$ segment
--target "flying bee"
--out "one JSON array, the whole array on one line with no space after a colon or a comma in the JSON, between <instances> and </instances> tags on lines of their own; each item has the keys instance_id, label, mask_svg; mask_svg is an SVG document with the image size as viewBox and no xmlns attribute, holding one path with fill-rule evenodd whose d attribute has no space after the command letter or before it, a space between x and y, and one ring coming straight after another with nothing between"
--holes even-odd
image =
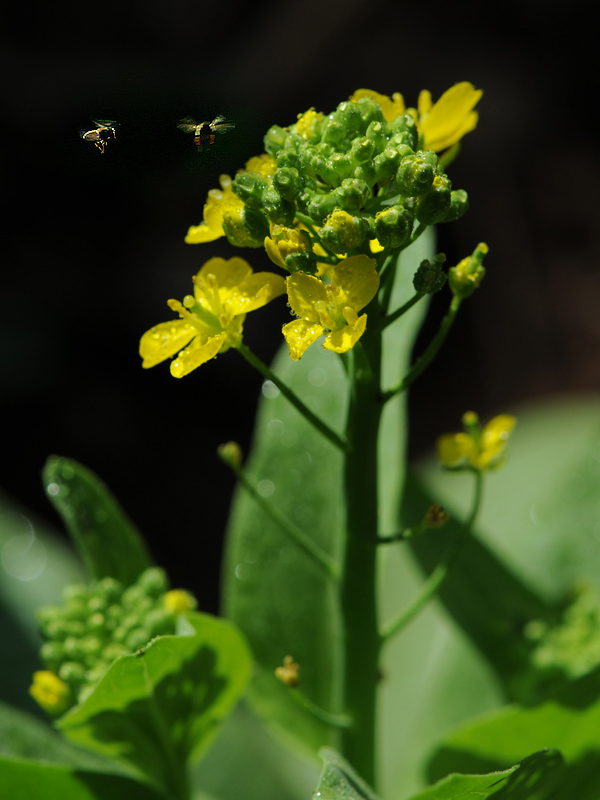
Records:
<instances>
[{"instance_id":1,"label":"flying bee","mask_svg":"<svg viewBox=\"0 0 600 800\"><path fill-rule=\"evenodd\" d=\"M215 142L215 133L224 133L234 128L236 123L227 122L223 116L218 116L210 122L207 121L199 123L190 118L183 118L177 126L178 129L186 133L194 133L194 142L198 149L198 153L202 151L205 145L211 145Z\"/></svg>"},{"instance_id":2,"label":"flying bee","mask_svg":"<svg viewBox=\"0 0 600 800\"><path fill-rule=\"evenodd\" d=\"M117 122L109 120L94 120L93 122L96 128L88 131L82 131L81 136L83 140L93 142L103 154L108 143L116 138L116 130L118 126Z\"/></svg>"}]
</instances>

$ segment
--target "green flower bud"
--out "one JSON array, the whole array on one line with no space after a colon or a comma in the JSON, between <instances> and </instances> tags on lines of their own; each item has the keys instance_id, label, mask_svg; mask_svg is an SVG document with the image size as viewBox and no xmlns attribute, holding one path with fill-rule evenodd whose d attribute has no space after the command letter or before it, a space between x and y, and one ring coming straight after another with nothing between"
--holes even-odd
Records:
<instances>
[{"instance_id":1,"label":"green flower bud","mask_svg":"<svg viewBox=\"0 0 600 800\"><path fill-rule=\"evenodd\" d=\"M377 181L377 174L373 165L371 162L367 162L356 167L354 171L354 177L362 182L366 183L371 188Z\"/></svg>"},{"instance_id":2,"label":"green flower bud","mask_svg":"<svg viewBox=\"0 0 600 800\"><path fill-rule=\"evenodd\" d=\"M43 644L40 650L40 655L42 660L47 668L55 671L65 657L64 648L61 642L55 641L48 641Z\"/></svg>"},{"instance_id":3,"label":"green flower bud","mask_svg":"<svg viewBox=\"0 0 600 800\"><path fill-rule=\"evenodd\" d=\"M351 212L360 210L371 195L371 191L367 183L358 179L345 179L340 186L335 191L338 198L338 205L346 211Z\"/></svg>"},{"instance_id":4,"label":"green flower bud","mask_svg":"<svg viewBox=\"0 0 600 800\"><path fill-rule=\"evenodd\" d=\"M363 122L363 116L359 107L360 103L356 103L349 101L338 104L336 111L332 114L332 119L340 124L346 132L346 135L351 135L367 127Z\"/></svg>"},{"instance_id":5,"label":"green flower bud","mask_svg":"<svg viewBox=\"0 0 600 800\"><path fill-rule=\"evenodd\" d=\"M467 192L463 190L456 190L451 192L451 200L450 207L445 217L441 222L450 222L456 220L465 214L468 209L469 205Z\"/></svg>"},{"instance_id":6,"label":"green flower bud","mask_svg":"<svg viewBox=\"0 0 600 800\"><path fill-rule=\"evenodd\" d=\"M416 216L419 222L428 225L435 224L443 220L448 213L451 203L451 189L450 182L447 177L437 175L434 180L431 189L418 199L416 211Z\"/></svg>"},{"instance_id":7,"label":"green flower bud","mask_svg":"<svg viewBox=\"0 0 600 800\"><path fill-rule=\"evenodd\" d=\"M342 209L336 209L327 219L324 226L320 229L319 234L324 244L336 253L340 254L345 253L360 246L367 236L369 226L362 218L351 215Z\"/></svg>"},{"instance_id":8,"label":"green flower bud","mask_svg":"<svg viewBox=\"0 0 600 800\"><path fill-rule=\"evenodd\" d=\"M350 157L354 165L362 164L372 160L375 152L375 144L372 139L365 137L358 137L353 140L350 152Z\"/></svg>"},{"instance_id":9,"label":"green flower bud","mask_svg":"<svg viewBox=\"0 0 600 800\"><path fill-rule=\"evenodd\" d=\"M66 604L63 610L63 617L67 620L78 620L82 621L86 619L89 613L88 600L81 597L72 597Z\"/></svg>"},{"instance_id":10,"label":"green flower bud","mask_svg":"<svg viewBox=\"0 0 600 800\"><path fill-rule=\"evenodd\" d=\"M349 155L344 153L332 153L326 162L326 167L332 178L329 182L337 187L342 180L352 175L353 166L352 161Z\"/></svg>"},{"instance_id":11,"label":"green flower bud","mask_svg":"<svg viewBox=\"0 0 600 800\"><path fill-rule=\"evenodd\" d=\"M298 169L290 167L279 167L276 171L273 177L273 186L279 193L282 198L289 201L294 201L296 196L302 187L303 181L299 174Z\"/></svg>"},{"instance_id":12,"label":"green flower bud","mask_svg":"<svg viewBox=\"0 0 600 800\"><path fill-rule=\"evenodd\" d=\"M103 652L103 659L111 662L115 660L121 656L127 654L128 652L127 648L121 643L113 642L106 647Z\"/></svg>"},{"instance_id":13,"label":"green flower bud","mask_svg":"<svg viewBox=\"0 0 600 800\"><path fill-rule=\"evenodd\" d=\"M479 243L472 255L462 260L459 264L448 271L448 283L454 295L462 299L470 296L479 285L485 274L485 269L482 264L483 260L489 249L486 243Z\"/></svg>"},{"instance_id":14,"label":"green flower bud","mask_svg":"<svg viewBox=\"0 0 600 800\"><path fill-rule=\"evenodd\" d=\"M289 133L279 126L272 126L267 132L264 138L264 146L266 153L273 156L277 155L278 151L282 149Z\"/></svg>"},{"instance_id":15,"label":"green flower bud","mask_svg":"<svg viewBox=\"0 0 600 800\"><path fill-rule=\"evenodd\" d=\"M266 179L257 173L251 172L242 172L235 177L232 183L232 191L250 208L257 209L261 209L263 193L267 190L269 185Z\"/></svg>"},{"instance_id":16,"label":"green flower bud","mask_svg":"<svg viewBox=\"0 0 600 800\"><path fill-rule=\"evenodd\" d=\"M295 204L289 200L285 200L275 188L271 187L264 192L262 196L262 200L264 212L268 219L273 223L288 226L292 225L295 215Z\"/></svg>"},{"instance_id":17,"label":"green flower bud","mask_svg":"<svg viewBox=\"0 0 600 800\"><path fill-rule=\"evenodd\" d=\"M397 204L377 213L375 217L375 230L376 236L381 245L385 247L398 248L404 246L409 240L413 229L414 219L410 211L403 204Z\"/></svg>"},{"instance_id":18,"label":"green flower bud","mask_svg":"<svg viewBox=\"0 0 600 800\"><path fill-rule=\"evenodd\" d=\"M235 218L232 212L225 216L222 226L225 233L230 244L239 247L261 247L264 241L265 236L269 234L269 224L264 214L260 211L245 207L235 213Z\"/></svg>"},{"instance_id":19,"label":"green flower bud","mask_svg":"<svg viewBox=\"0 0 600 800\"><path fill-rule=\"evenodd\" d=\"M414 117L410 114L396 116L396 118L387 124L387 130L390 137L390 144L399 145L405 145L409 147L414 151L418 148L418 129Z\"/></svg>"},{"instance_id":20,"label":"green flower bud","mask_svg":"<svg viewBox=\"0 0 600 800\"><path fill-rule=\"evenodd\" d=\"M398 149L387 147L373 159L373 165L378 181L383 177L392 177L395 173L399 165L401 155Z\"/></svg>"},{"instance_id":21,"label":"green flower bud","mask_svg":"<svg viewBox=\"0 0 600 800\"><path fill-rule=\"evenodd\" d=\"M306 207L306 212L315 222L319 223L323 222L330 213L332 213L338 204L338 196L335 190L326 194L313 194Z\"/></svg>"},{"instance_id":22,"label":"green flower bud","mask_svg":"<svg viewBox=\"0 0 600 800\"><path fill-rule=\"evenodd\" d=\"M89 594L89 589L87 585L80 583L74 583L72 584L67 584L62 591L62 598L64 603L67 604L71 601L76 600L87 601Z\"/></svg>"},{"instance_id":23,"label":"green flower bud","mask_svg":"<svg viewBox=\"0 0 600 800\"><path fill-rule=\"evenodd\" d=\"M303 171L305 167L305 160L304 155L288 150L283 150L278 153L276 161L278 168L287 168L294 169L298 171Z\"/></svg>"},{"instance_id":24,"label":"green flower bud","mask_svg":"<svg viewBox=\"0 0 600 800\"><path fill-rule=\"evenodd\" d=\"M58 676L67 683L71 685L76 684L80 684L84 682L86 678L86 671L84 666L78 662L68 661L63 663L58 672Z\"/></svg>"},{"instance_id":25,"label":"green flower bud","mask_svg":"<svg viewBox=\"0 0 600 800\"><path fill-rule=\"evenodd\" d=\"M106 620L104 614L97 612L87 619L88 630L95 632L104 632L106 625Z\"/></svg>"},{"instance_id":26,"label":"green flower bud","mask_svg":"<svg viewBox=\"0 0 600 800\"><path fill-rule=\"evenodd\" d=\"M119 599L124 589L123 585L117 580L111 577L106 577L97 582L94 588L94 592L96 596L101 597L108 603L113 603Z\"/></svg>"},{"instance_id":27,"label":"green flower bud","mask_svg":"<svg viewBox=\"0 0 600 800\"><path fill-rule=\"evenodd\" d=\"M149 632L149 638L173 633L173 615L165 608L162 607L154 609L148 613L144 621L144 628Z\"/></svg>"},{"instance_id":28,"label":"green flower bud","mask_svg":"<svg viewBox=\"0 0 600 800\"><path fill-rule=\"evenodd\" d=\"M311 274L315 274L317 270L317 259L313 251L309 252L298 252L287 255L284 260L286 267L289 271L291 273L299 271Z\"/></svg>"},{"instance_id":29,"label":"green flower bud","mask_svg":"<svg viewBox=\"0 0 600 800\"><path fill-rule=\"evenodd\" d=\"M432 262L426 259L422 261L413 278L413 284L416 291L427 294L433 294L439 291L444 285L446 281L446 276L442 268L446 258L444 254L438 254Z\"/></svg>"},{"instance_id":30,"label":"green flower bud","mask_svg":"<svg viewBox=\"0 0 600 800\"><path fill-rule=\"evenodd\" d=\"M373 121L384 123L384 118L380 106L376 101L369 97L361 97L355 104L358 108L365 128Z\"/></svg>"},{"instance_id":31,"label":"green flower bud","mask_svg":"<svg viewBox=\"0 0 600 800\"><path fill-rule=\"evenodd\" d=\"M407 197L418 196L427 191L432 185L438 165L438 157L431 151L419 151L419 153L402 158L396 173L396 182L399 192Z\"/></svg>"},{"instance_id":32,"label":"green flower bud","mask_svg":"<svg viewBox=\"0 0 600 800\"><path fill-rule=\"evenodd\" d=\"M105 598L101 596L92 595L88 602L88 613L104 612L107 606L107 602Z\"/></svg>"},{"instance_id":33,"label":"green flower bud","mask_svg":"<svg viewBox=\"0 0 600 800\"><path fill-rule=\"evenodd\" d=\"M147 595L148 588L141 581L142 576L140 576L139 582L130 586L123 592L122 599L122 606L129 611L133 610L137 611L138 608L142 601Z\"/></svg>"},{"instance_id":34,"label":"green flower bud","mask_svg":"<svg viewBox=\"0 0 600 800\"><path fill-rule=\"evenodd\" d=\"M346 129L342 123L334 119L330 119L324 127L322 134L322 140L334 146L342 142L346 135Z\"/></svg>"},{"instance_id":35,"label":"green flower bud","mask_svg":"<svg viewBox=\"0 0 600 800\"><path fill-rule=\"evenodd\" d=\"M67 636L64 641L64 652L66 657L75 661L81 660L83 655L81 645L81 640L79 637L71 636Z\"/></svg>"},{"instance_id":36,"label":"green flower bud","mask_svg":"<svg viewBox=\"0 0 600 800\"><path fill-rule=\"evenodd\" d=\"M366 137L373 142L374 145L377 152L381 152L386 147L388 139L386 132L387 126L383 120L373 120L369 125L366 132Z\"/></svg>"}]
</instances>

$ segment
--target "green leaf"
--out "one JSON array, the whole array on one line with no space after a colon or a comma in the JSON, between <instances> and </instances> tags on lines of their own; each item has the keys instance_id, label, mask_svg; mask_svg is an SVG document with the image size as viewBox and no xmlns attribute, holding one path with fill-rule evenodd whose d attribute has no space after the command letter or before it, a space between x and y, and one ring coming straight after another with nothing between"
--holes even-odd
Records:
<instances>
[{"instance_id":1,"label":"green leaf","mask_svg":"<svg viewBox=\"0 0 600 800\"><path fill-rule=\"evenodd\" d=\"M324 763L317 787L313 795L313 800L377 800L377 797L373 791L362 779L342 756L334 750L329 748L322 748L319 754Z\"/></svg>"},{"instance_id":2,"label":"green leaf","mask_svg":"<svg viewBox=\"0 0 600 800\"><path fill-rule=\"evenodd\" d=\"M534 707L508 706L469 722L462 726L445 738L443 744L430 762L429 773L434 778L452 771L501 768L523 757L524 753L545 748L553 748L561 751L569 767L571 777L575 780L580 769L587 775L593 763L597 769L592 783L596 788L596 796L600 796L600 667L591 673L562 687L549 701Z\"/></svg>"},{"instance_id":3,"label":"green leaf","mask_svg":"<svg viewBox=\"0 0 600 800\"><path fill-rule=\"evenodd\" d=\"M132 584L142 572L153 564L143 539L104 484L95 474L74 460L61 457L53 456L47 461L43 471L43 483L47 495L57 511L61 516L91 579L96 580L109 576L118 580L126 586Z\"/></svg>"},{"instance_id":4,"label":"green leaf","mask_svg":"<svg viewBox=\"0 0 600 800\"><path fill-rule=\"evenodd\" d=\"M242 695L250 675L251 661L247 646L235 627L228 622L206 615L191 613L186 616L186 635L158 637L141 652L117 659L90 695L58 721L57 725L72 742L134 766L164 791L171 791L173 797L185 797L185 770L187 761L205 752L222 722L231 712Z\"/></svg>"},{"instance_id":5,"label":"green leaf","mask_svg":"<svg viewBox=\"0 0 600 800\"><path fill-rule=\"evenodd\" d=\"M154 790L128 777L77 769L68 766L52 764L44 764L33 761L0 758L0 784L2 796L14 800L69 800L158 800L164 795L158 795Z\"/></svg>"},{"instance_id":6,"label":"green leaf","mask_svg":"<svg viewBox=\"0 0 600 800\"><path fill-rule=\"evenodd\" d=\"M246 634L258 666L248 695L255 711L277 729L277 736L315 756L322 745L335 745L338 735L304 707L290 691L274 677L274 671L288 653L301 665L301 690L312 703L328 712L339 713L339 700L341 620L334 587L324 574L243 491L236 491L228 532L224 568L224 610ZM343 545L342 453L323 437L281 396L268 387L259 406L252 452L247 465L248 473L277 509L306 532L328 553L338 559ZM310 408L339 433L344 430L348 387L341 360L315 343L298 362L292 362L285 344L274 361L273 370ZM383 526L395 529L405 450L404 414L406 398L399 396L386 405L381 441ZM384 332L386 353L383 369L386 387L398 382L406 370L412 346L426 306L420 303ZM404 254L397 276L391 308L399 306L413 295L412 276L419 262L432 252L432 240L426 235Z\"/></svg>"},{"instance_id":7,"label":"green leaf","mask_svg":"<svg viewBox=\"0 0 600 800\"><path fill-rule=\"evenodd\" d=\"M548 792L563 770L563 760L559 752L553 751L543 751L529 756L519 763L505 770L483 774L452 774L440 780L433 786L411 797L409 800L484 800L492 795L498 800L502 798L513 800L541 800L548 797Z\"/></svg>"}]
</instances>

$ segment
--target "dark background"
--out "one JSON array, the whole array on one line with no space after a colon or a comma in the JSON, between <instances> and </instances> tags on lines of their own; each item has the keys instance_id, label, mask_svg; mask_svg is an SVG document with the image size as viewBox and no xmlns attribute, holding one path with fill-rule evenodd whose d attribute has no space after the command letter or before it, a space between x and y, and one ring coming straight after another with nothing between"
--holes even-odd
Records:
<instances>
[{"instance_id":1,"label":"dark background","mask_svg":"<svg viewBox=\"0 0 600 800\"><path fill-rule=\"evenodd\" d=\"M421 88L430 88L435 99L453 83L467 79L484 90L479 128L464 140L462 154L449 171L455 187L468 190L472 208L465 218L439 230L439 247L454 264L482 240L490 245L485 282L463 310L442 356L411 392L412 455L423 453L441 431L455 429L466 407L477 409L483 417L510 410L523 401L557 393L600 390L600 275L598 264L600 161L598 147L597 16L590 16L590 3L530 0L491 5L403 3L378 0L283 2L136 2L114 6L98 3L13 4L5 13L0 76L4 88L0 134L0 167L2 174L2 276L0 328L1 487L25 506L59 524L43 493L39 473L49 453L73 456L97 472L111 487L150 542L156 559L168 568L174 584L194 589L204 609L215 610L220 547L234 480L214 455L218 443L235 438L247 452L261 380L233 350L180 381L171 378L166 364L143 372L136 349L141 332L172 316L165 299L182 297L191 289L190 278L211 255L244 255L256 270L272 268L263 251L235 251L223 241L191 247L182 241L189 225L199 223L207 191L262 149L262 136L271 124L289 125L309 106L328 113L358 87L401 93L413 105ZM271 358L281 340L279 328L288 319L282 302L247 319L246 340L265 361ZM201 156L175 125L184 115L209 120L221 113L237 126ZM118 139L104 156L77 134L96 118L119 120ZM437 295L419 349L433 334L448 298Z\"/></svg>"}]
</instances>

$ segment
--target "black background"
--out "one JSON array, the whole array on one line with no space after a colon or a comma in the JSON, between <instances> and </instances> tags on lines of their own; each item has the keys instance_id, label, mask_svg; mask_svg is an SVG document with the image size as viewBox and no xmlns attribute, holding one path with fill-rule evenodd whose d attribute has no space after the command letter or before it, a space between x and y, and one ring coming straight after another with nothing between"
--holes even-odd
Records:
<instances>
[{"instance_id":1,"label":"black background","mask_svg":"<svg viewBox=\"0 0 600 800\"><path fill-rule=\"evenodd\" d=\"M204 609L216 610L220 547L234 480L214 455L217 444L235 438L247 452L261 380L233 350L177 382L163 365L143 372L137 352L139 336L155 323L172 318L165 299L183 297L191 288L190 278L211 255L246 256L255 270L272 268L262 250L235 251L223 241L191 247L182 241L189 225L199 223L207 191L262 149L262 136L271 124L289 125L310 106L327 113L359 87L401 93L413 105L421 88L431 89L434 99L455 82L468 79L484 91L479 128L464 139L462 155L449 170L455 187L468 190L472 208L464 219L439 229L439 247L454 264L483 240L490 245L485 282L465 307L441 356L411 393L411 454L424 453L441 431L456 429L461 412L472 407L486 417L547 394L600 390L600 275L598 264L600 162L598 148L597 21L584 2L507 2L501 4L421 4L372 0L286 2L134 2L117 5L94 3L15 4L5 13L0 78L4 86L0 138L2 210L2 268L0 332L1 487L18 501L59 524L42 491L39 473L48 454L56 453L80 459L107 482L148 539L156 559L167 567L174 584L194 589ZM281 342L279 328L288 319L283 301L247 318L246 341L266 361ZM237 126L202 155L174 126L182 116L210 119L221 113ZM104 156L78 135L96 118L119 120L118 139ZM419 349L433 334L448 298L437 295Z\"/></svg>"}]
</instances>

